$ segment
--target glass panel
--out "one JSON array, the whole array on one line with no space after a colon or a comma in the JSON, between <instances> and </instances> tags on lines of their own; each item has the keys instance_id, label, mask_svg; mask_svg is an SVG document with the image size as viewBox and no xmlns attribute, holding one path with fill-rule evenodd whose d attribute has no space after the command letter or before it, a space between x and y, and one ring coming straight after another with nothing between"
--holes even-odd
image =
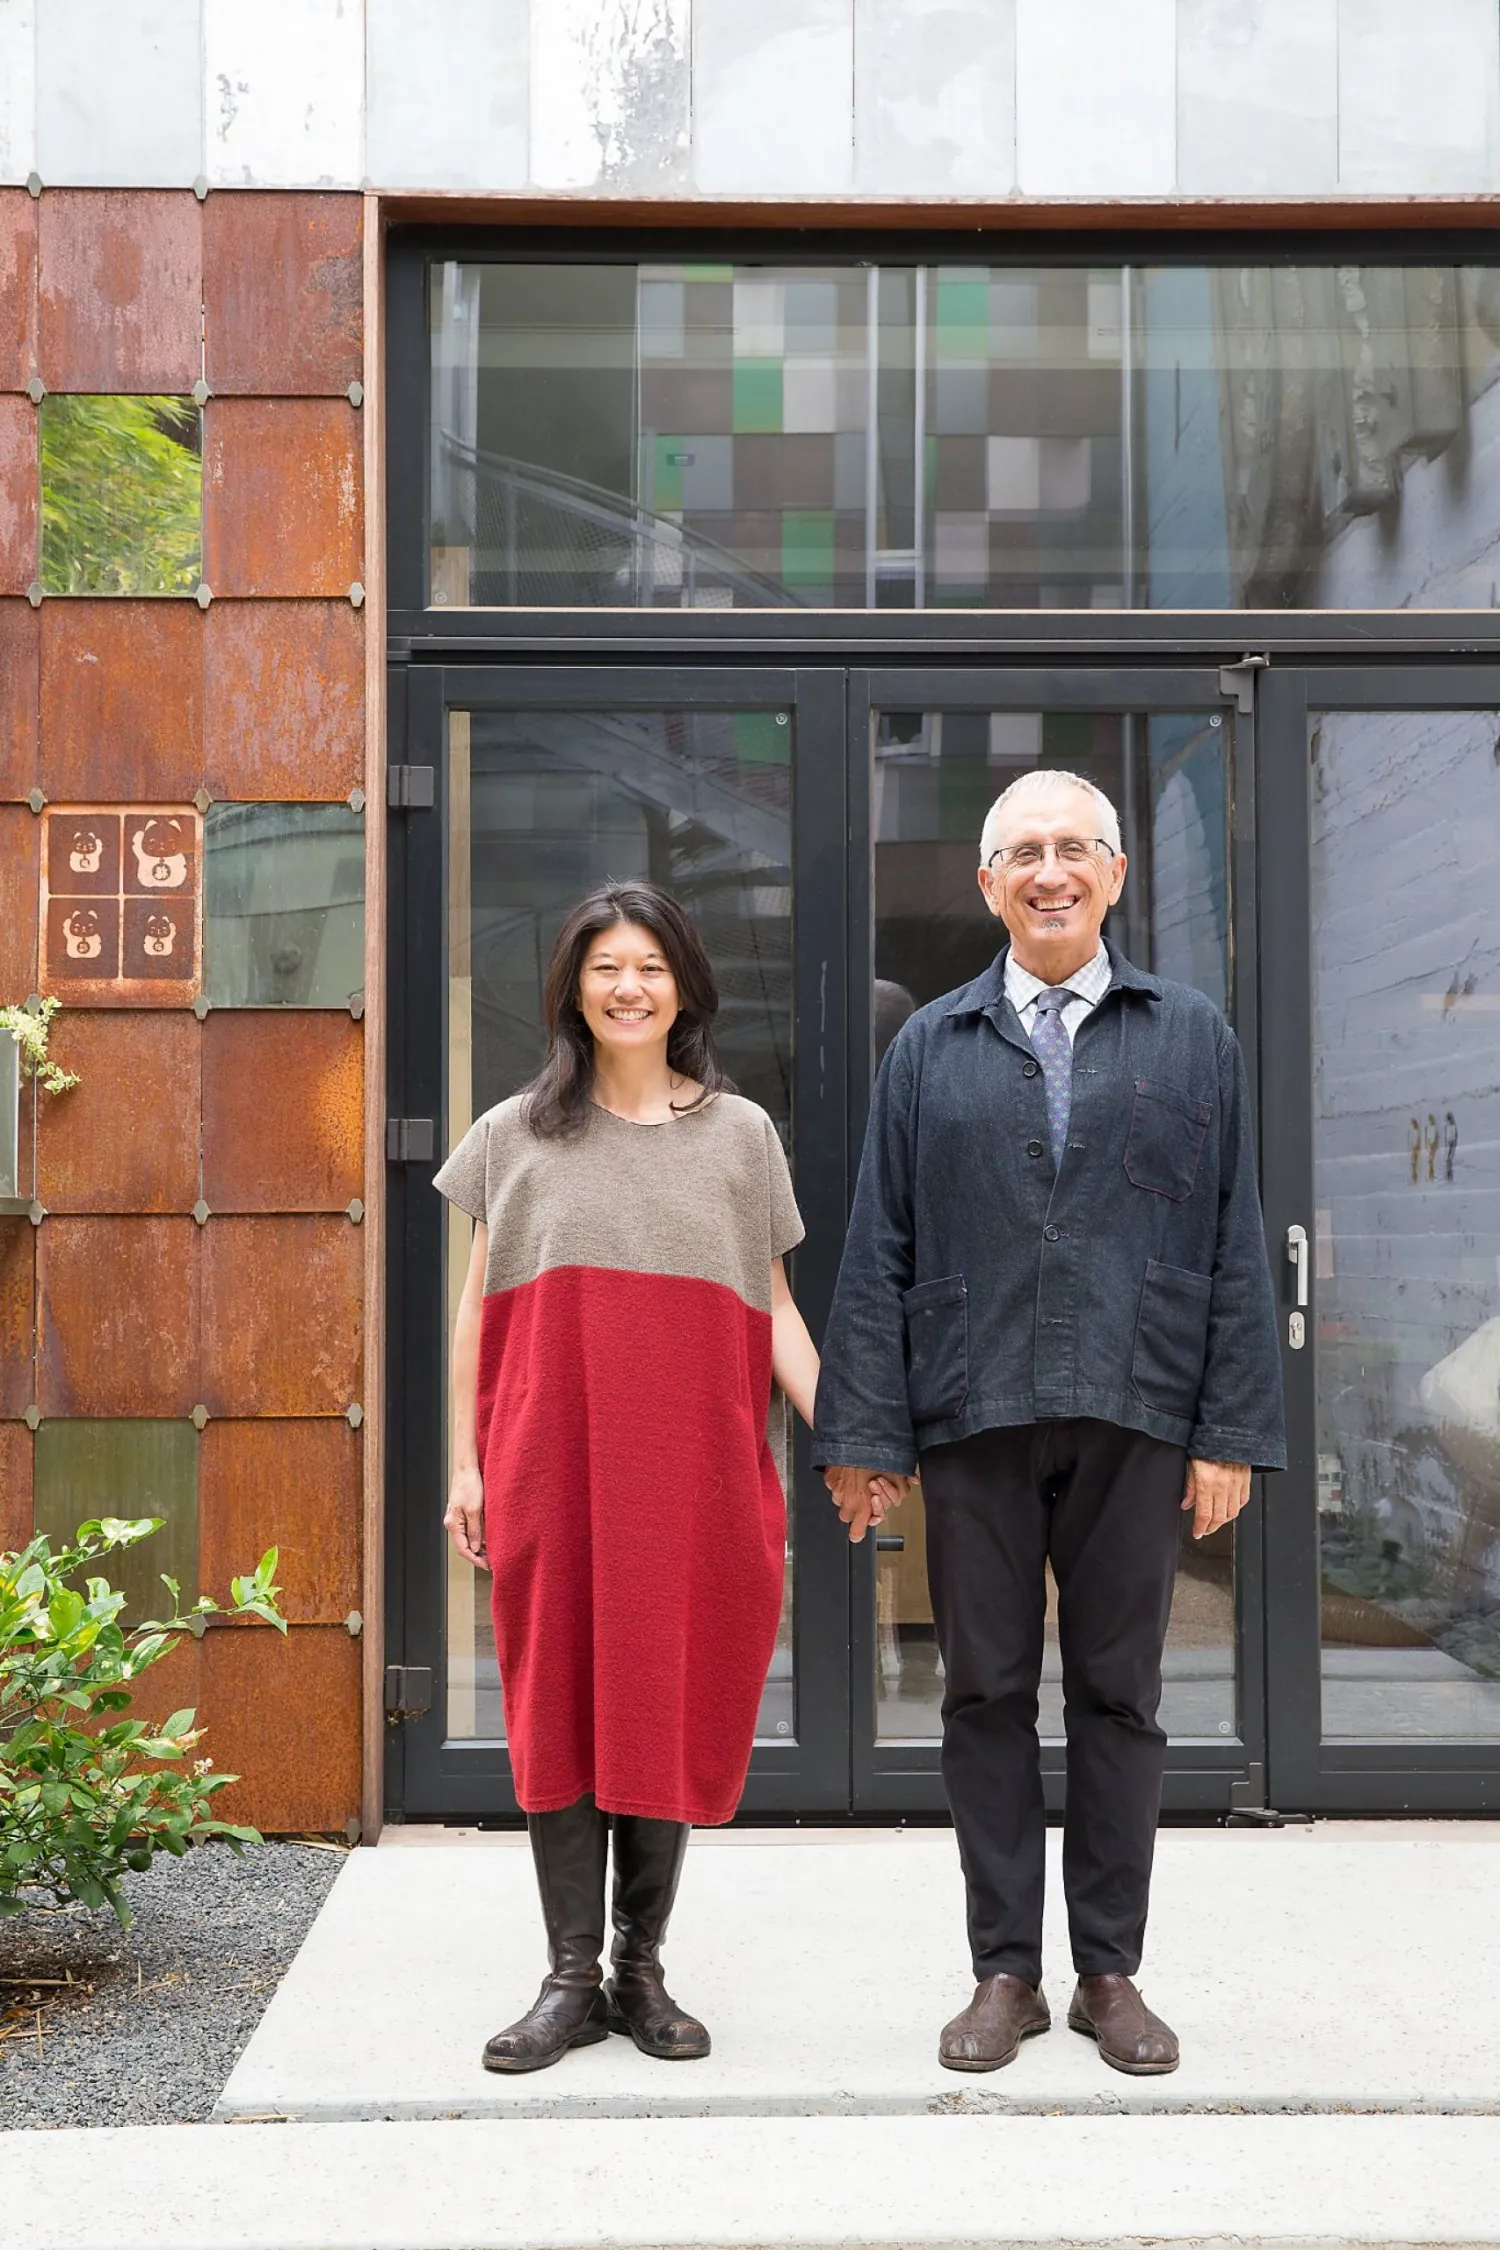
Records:
<instances>
[{"instance_id":1,"label":"glass panel","mask_svg":"<svg viewBox=\"0 0 1500 2250\"><path fill-rule=\"evenodd\" d=\"M177 1579L185 1606L198 1595L197 1432L187 1420L44 1420L36 1433L34 1461L35 1526L56 1544L71 1537L80 1522L106 1516L163 1518L162 1528L149 1539L117 1552L98 1567L98 1574L128 1596L126 1615L134 1621L162 1615L171 1604L160 1574Z\"/></svg>"},{"instance_id":2,"label":"glass panel","mask_svg":"<svg viewBox=\"0 0 1500 2250\"><path fill-rule=\"evenodd\" d=\"M364 828L362 816L343 804L214 804L204 816L205 868L205 994L213 1007L348 1007L364 985Z\"/></svg>"},{"instance_id":3,"label":"glass panel","mask_svg":"<svg viewBox=\"0 0 1500 2250\"><path fill-rule=\"evenodd\" d=\"M1500 457L1500 267L1086 267L599 264L444 264L433 275L430 584L432 604L699 607L1486 607L1500 563L1495 460Z\"/></svg>"},{"instance_id":4,"label":"glass panel","mask_svg":"<svg viewBox=\"0 0 1500 2250\"><path fill-rule=\"evenodd\" d=\"M1098 784L1119 808L1131 875L1107 933L1137 965L1199 987L1223 1009L1229 997L1228 728L1221 716L885 711L874 714L875 952L874 1016L876 1061L912 1010L973 978L993 960L1005 933L985 909L977 884L978 840L989 805L1018 773L1043 764L1077 771ZM1197 1544L1186 1535L1187 1519L1165 1658L1162 1722L1175 1738L1222 1738L1236 1732L1233 1540L1228 1530ZM877 1735L884 1740L939 1739L943 1682L926 1582L925 1533L920 1492L912 1492L886 1530L904 1544L877 1551ZM1061 1677L1051 1579L1041 1701L1042 1732L1062 1736Z\"/></svg>"},{"instance_id":5,"label":"glass panel","mask_svg":"<svg viewBox=\"0 0 1500 2250\"><path fill-rule=\"evenodd\" d=\"M0 1200L19 1196L20 1114L20 1051L13 1038L0 1036Z\"/></svg>"},{"instance_id":6,"label":"glass panel","mask_svg":"<svg viewBox=\"0 0 1500 2250\"><path fill-rule=\"evenodd\" d=\"M1493 872L1500 863L1500 784L1493 713L1325 713L1312 725L1315 1237L1314 1283L1322 1588L1322 1721L1327 1739L1500 1739L1500 909Z\"/></svg>"},{"instance_id":7,"label":"glass panel","mask_svg":"<svg viewBox=\"0 0 1500 2250\"><path fill-rule=\"evenodd\" d=\"M46 594L184 595L194 592L201 578L202 435L200 410L191 399L144 396L48 395L39 408L42 510L41 585Z\"/></svg>"},{"instance_id":8,"label":"glass panel","mask_svg":"<svg viewBox=\"0 0 1500 2250\"><path fill-rule=\"evenodd\" d=\"M718 1030L723 1058L740 1092L766 1109L790 1149L792 1064L791 715L786 712L458 712L450 717L448 1144L474 1119L525 1083L542 1061L541 986L552 944L572 906L605 878L648 878L672 890L694 916L712 960L721 996ZM448 1733L502 1739L501 1698L485 1582L448 1547ZM794 1733L791 1552L781 1624L760 1714L759 1734L784 1741ZM449 1330L470 1249L470 1222L450 1209L448 1224Z\"/></svg>"}]
</instances>

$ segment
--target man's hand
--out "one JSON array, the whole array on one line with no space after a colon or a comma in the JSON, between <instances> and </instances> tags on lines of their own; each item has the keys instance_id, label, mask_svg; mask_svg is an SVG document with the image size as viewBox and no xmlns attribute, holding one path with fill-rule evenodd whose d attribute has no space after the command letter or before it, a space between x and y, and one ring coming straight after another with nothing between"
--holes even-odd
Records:
<instances>
[{"instance_id":1,"label":"man's hand","mask_svg":"<svg viewBox=\"0 0 1500 2250\"><path fill-rule=\"evenodd\" d=\"M489 1570L484 1538L484 1494L481 1474L477 1466L457 1470L452 1479L448 1507L444 1517L444 1526L459 1554L476 1567Z\"/></svg>"},{"instance_id":2,"label":"man's hand","mask_svg":"<svg viewBox=\"0 0 1500 2250\"><path fill-rule=\"evenodd\" d=\"M1235 1519L1249 1500L1251 1471L1249 1465L1189 1459L1182 1510L1194 1512L1193 1537L1199 1541Z\"/></svg>"},{"instance_id":3,"label":"man's hand","mask_svg":"<svg viewBox=\"0 0 1500 2250\"><path fill-rule=\"evenodd\" d=\"M842 1521L848 1526L851 1543L861 1543L872 1523L878 1525L889 1511L900 1503L915 1480L908 1476L850 1466L830 1466L824 1470L824 1479Z\"/></svg>"}]
</instances>

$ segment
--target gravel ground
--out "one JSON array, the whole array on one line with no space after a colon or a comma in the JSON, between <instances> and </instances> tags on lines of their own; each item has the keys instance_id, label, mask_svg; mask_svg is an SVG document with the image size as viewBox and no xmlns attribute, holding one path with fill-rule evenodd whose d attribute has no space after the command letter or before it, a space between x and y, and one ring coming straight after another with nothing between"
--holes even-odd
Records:
<instances>
[{"instance_id":1,"label":"gravel ground","mask_svg":"<svg viewBox=\"0 0 1500 2250\"><path fill-rule=\"evenodd\" d=\"M238 1861L222 1844L196 1847L180 1862L160 1856L147 1873L126 1877L125 1888L135 1919L123 1933L110 1913L75 1908L58 1915L30 1914L0 1921L0 2128L157 2124L205 2119L343 1864L344 1852L289 1841L249 1848Z\"/></svg>"}]
</instances>

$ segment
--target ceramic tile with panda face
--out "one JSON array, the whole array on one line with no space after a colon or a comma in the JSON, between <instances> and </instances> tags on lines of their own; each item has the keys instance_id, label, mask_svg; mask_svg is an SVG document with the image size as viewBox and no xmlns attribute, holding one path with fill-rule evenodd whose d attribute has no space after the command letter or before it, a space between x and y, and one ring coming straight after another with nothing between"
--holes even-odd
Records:
<instances>
[{"instance_id":1,"label":"ceramic tile with panda face","mask_svg":"<svg viewBox=\"0 0 1500 2250\"><path fill-rule=\"evenodd\" d=\"M46 809L39 987L73 1006L188 1006L199 991L201 947L201 823L194 807L114 807L58 806Z\"/></svg>"}]
</instances>

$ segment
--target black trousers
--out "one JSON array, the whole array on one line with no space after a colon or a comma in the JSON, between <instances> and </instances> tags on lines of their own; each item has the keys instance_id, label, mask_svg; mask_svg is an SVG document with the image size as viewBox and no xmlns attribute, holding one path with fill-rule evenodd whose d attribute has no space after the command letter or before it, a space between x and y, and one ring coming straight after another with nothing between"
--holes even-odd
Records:
<instances>
[{"instance_id":1,"label":"black trousers","mask_svg":"<svg viewBox=\"0 0 1500 2250\"><path fill-rule=\"evenodd\" d=\"M1157 1721L1163 1652L1182 1531L1186 1450L1107 1423L1080 1419L989 1430L921 1454L930 1591L945 1674L942 1768L967 1887L969 1933L976 1981L1005 1971L1040 1984L1045 1869L1045 1820L1037 1725L1048 1559L1057 1583L1067 1759L1064 1878L1074 1965L1079 1974L1137 1971L1143 1946L1166 1738Z\"/></svg>"}]
</instances>

